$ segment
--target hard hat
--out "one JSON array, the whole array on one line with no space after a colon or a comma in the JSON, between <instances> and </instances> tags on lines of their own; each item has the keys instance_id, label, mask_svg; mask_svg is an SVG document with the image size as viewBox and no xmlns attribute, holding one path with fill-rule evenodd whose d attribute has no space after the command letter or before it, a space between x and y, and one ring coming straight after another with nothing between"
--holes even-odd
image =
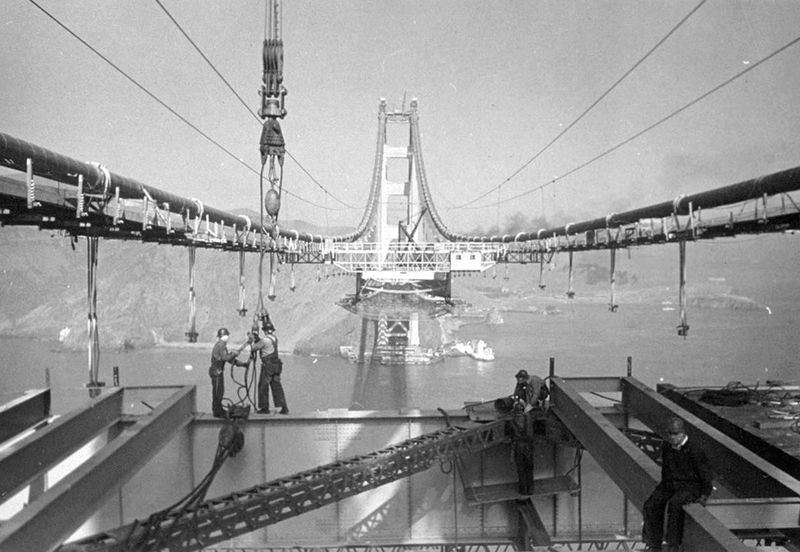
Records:
<instances>
[{"instance_id":1,"label":"hard hat","mask_svg":"<svg viewBox=\"0 0 800 552\"><path fill-rule=\"evenodd\" d=\"M217 332L217 337L221 337L226 335L230 335L230 333L228 329L223 327L221 328L219 328Z\"/></svg>"},{"instance_id":2,"label":"hard hat","mask_svg":"<svg viewBox=\"0 0 800 552\"><path fill-rule=\"evenodd\" d=\"M517 378L521 377L528 378L529 376L526 370L522 369L523 370L519 370L515 376Z\"/></svg>"}]
</instances>

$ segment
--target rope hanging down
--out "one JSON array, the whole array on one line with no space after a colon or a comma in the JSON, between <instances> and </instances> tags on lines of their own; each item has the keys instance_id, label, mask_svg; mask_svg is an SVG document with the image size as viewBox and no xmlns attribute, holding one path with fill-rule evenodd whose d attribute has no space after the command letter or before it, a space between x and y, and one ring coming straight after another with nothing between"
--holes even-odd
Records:
<instances>
[{"instance_id":1,"label":"rope hanging down","mask_svg":"<svg viewBox=\"0 0 800 552\"><path fill-rule=\"evenodd\" d=\"M268 215L272 228L271 240L276 240L279 232L277 222L281 201L285 147L285 142L279 120L285 117L287 112L284 105L285 96L287 92L283 85L283 44L281 38L279 4L278 0L267 0L265 39L263 45L263 68L260 116L264 121L260 139L261 168L260 175L260 212L261 222L259 276L259 294L257 311L254 316L254 324L268 316L263 299L263 266L266 249L264 230L264 214ZM275 261L274 252L270 252L270 298L274 298ZM265 195L264 171L270 186Z\"/></svg>"}]
</instances>

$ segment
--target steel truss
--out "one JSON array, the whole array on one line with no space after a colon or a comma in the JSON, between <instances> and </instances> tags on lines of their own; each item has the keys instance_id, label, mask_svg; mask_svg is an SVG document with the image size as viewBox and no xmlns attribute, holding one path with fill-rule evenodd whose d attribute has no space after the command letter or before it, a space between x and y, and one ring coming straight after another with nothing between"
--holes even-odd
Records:
<instances>
[{"instance_id":1,"label":"steel truss","mask_svg":"<svg viewBox=\"0 0 800 552\"><path fill-rule=\"evenodd\" d=\"M417 437L372 453L332 463L204 502L195 508L164 513L144 522L138 522L60 547L61 552L138 550L143 551L168 549L185 551L198 550L326 505L428 469L437 461L441 461L491 448L507 441L505 430L506 420L500 420L493 423L451 427Z\"/></svg>"},{"instance_id":2,"label":"steel truss","mask_svg":"<svg viewBox=\"0 0 800 552\"><path fill-rule=\"evenodd\" d=\"M649 457L652 442L643 447L642 435L634 435L628 430L622 432L579 394L590 390L622 392L624 411L652 428L657 428L670 416L680 417L686 424L688 435L706 451L714 467L715 481L738 497L730 499L711 498L706 505L692 504L685 506L684 545L685 550L720 551L751 551L742 541L789 541L793 546L800 516L800 482L754 454L738 443L631 377L620 378L615 386L598 378L578 378L574 383L551 375L551 408L622 491L635 507L641 510L645 500L659 480L658 467Z\"/></svg>"}]
</instances>

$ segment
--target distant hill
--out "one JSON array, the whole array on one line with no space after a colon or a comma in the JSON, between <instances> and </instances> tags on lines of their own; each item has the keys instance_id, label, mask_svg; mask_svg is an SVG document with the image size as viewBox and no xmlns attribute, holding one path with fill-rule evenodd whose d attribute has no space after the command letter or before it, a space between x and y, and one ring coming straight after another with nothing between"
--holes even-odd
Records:
<instances>
[{"instance_id":1,"label":"distant hill","mask_svg":"<svg viewBox=\"0 0 800 552\"><path fill-rule=\"evenodd\" d=\"M87 308L86 240L73 240L56 232L24 227L4 227L0 231L0 335L33 337L52 340L62 336L66 347L85 348ZM108 240L100 242L98 269L98 316L102 348L149 347L158 342L185 343L190 311L187 250L170 246ZM688 296L693 308L774 308L782 302L800 302L800 288L796 280L800 267L799 242L796 236L777 235L688 245ZM339 344L353 344L359 337L360 319L336 304L341 297L354 292L354 277L340 274L334 266L297 265L294 269L296 291L290 291L291 266L280 266L274 302L267 299L267 265L265 269L264 298L281 337L281 349L309 353L336 354ZM218 326L230 327L236 343L246 334L256 304L258 256L249 254L246 259L246 304L249 316L239 317L238 260L237 253L197 249L195 283L197 328L202 342L213 342ZM508 266L499 266L477 276L454 278L452 295L479 310L534 309L565 302L568 283L568 257L560 254L544 270L545 289L539 289L539 265ZM620 304L678 302L677 246L669 244L635 249L617 253L616 297ZM608 251L576 254L574 270L576 301L608 302ZM298 221L287 221L284 226L318 234L321 228ZM428 343L439 338L435 322L424 324L423 333Z\"/></svg>"}]
</instances>

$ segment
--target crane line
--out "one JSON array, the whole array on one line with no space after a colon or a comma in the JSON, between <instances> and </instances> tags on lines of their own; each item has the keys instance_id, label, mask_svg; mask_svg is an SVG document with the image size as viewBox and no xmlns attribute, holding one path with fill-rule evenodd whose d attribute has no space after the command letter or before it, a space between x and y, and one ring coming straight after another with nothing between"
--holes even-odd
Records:
<instances>
[{"instance_id":1,"label":"crane line","mask_svg":"<svg viewBox=\"0 0 800 552\"><path fill-rule=\"evenodd\" d=\"M237 99L260 125L261 122L259 117L216 67L213 62L209 59L187 32L180 24L164 5L161 0L154 0L158 5L186 39ZM287 151L286 153L311 180L327 195L348 209L357 209L358 207L346 203L330 192L292 155ZM268 25L268 18L265 16L265 36ZM324 206L325 211L332 208ZM332 209L333 210L345 210L343 209Z\"/></svg>"},{"instance_id":2,"label":"crane line","mask_svg":"<svg viewBox=\"0 0 800 552\"><path fill-rule=\"evenodd\" d=\"M258 176L259 171L255 169L211 137L165 102L141 84L121 68L73 31L65 24L39 4L36 0L27 0L74 38L99 57L152 99L208 141L237 162ZM321 209L325 209L325 207L296 194L286 189L286 193L308 204Z\"/></svg>"}]
</instances>

